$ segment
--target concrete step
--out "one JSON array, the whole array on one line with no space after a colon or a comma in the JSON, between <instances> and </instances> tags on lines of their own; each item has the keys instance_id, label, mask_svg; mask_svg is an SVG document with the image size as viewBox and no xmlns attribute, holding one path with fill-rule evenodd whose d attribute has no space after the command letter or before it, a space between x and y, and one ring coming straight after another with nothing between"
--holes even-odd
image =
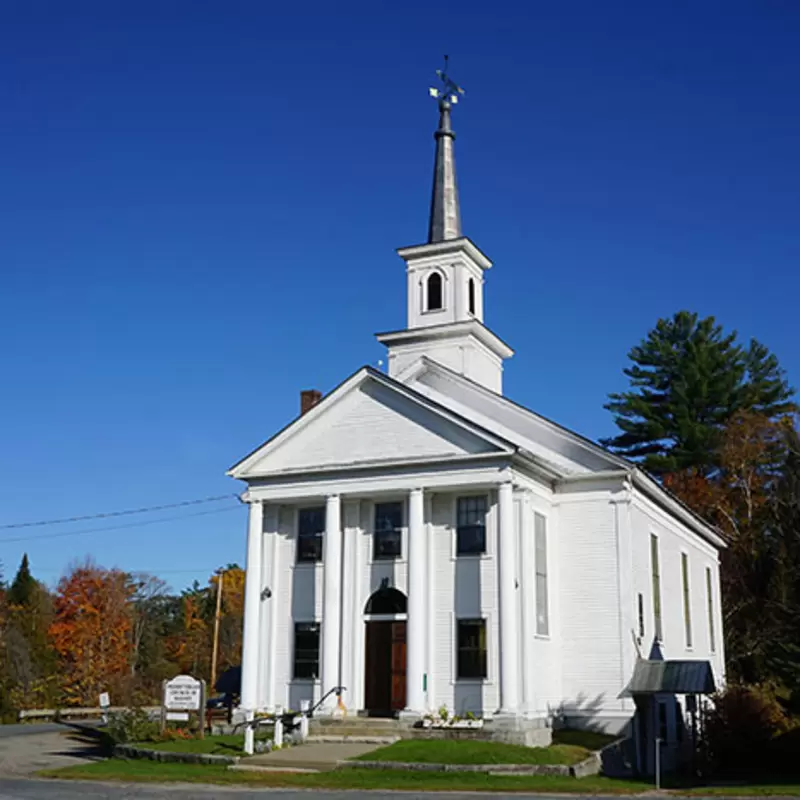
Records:
<instances>
[{"instance_id":1,"label":"concrete step","mask_svg":"<svg viewBox=\"0 0 800 800\"><path fill-rule=\"evenodd\" d=\"M390 718L361 717L355 716L348 716L344 717L314 717L309 721L311 726L329 727L346 726L356 726L374 728L400 728L409 727L409 723Z\"/></svg>"}]
</instances>

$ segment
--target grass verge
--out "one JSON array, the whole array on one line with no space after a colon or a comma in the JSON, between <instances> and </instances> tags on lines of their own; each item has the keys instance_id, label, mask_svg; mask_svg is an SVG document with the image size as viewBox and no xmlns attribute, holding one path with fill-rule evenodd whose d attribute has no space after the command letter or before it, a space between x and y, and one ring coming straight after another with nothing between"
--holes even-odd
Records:
<instances>
[{"instance_id":1,"label":"grass verge","mask_svg":"<svg viewBox=\"0 0 800 800\"><path fill-rule=\"evenodd\" d=\"M619 736L614 736L597 732L573 729L559 729L553 730L552 737L553 745L558 744L579 746L592 751L597 751L619 739Z\"/></svg>"},{"instance_id":2,"label":"grass verge","mask_svg":"<svg viewBox=\"0 0 800 800\"><path fill-rule=\"evenodd\" d=\"M623 794L638 793L652 788L650 784L614 780L596 776L581 779L538 776L494 776L472 773L424 773L364 770L351 769L313 774L273 773L234 771L221 767L113 759L106 761L41 772L40 777L68 780L111 780L164 783L177 782L252 786L352 790L388 789L429 791L544 792L599 794Z\"/></svg>"},{"instance_id":3,"label":"grass verge","mask_svg":"<svg viewBox=\"0 0 800 800\"><path fill-rule=\"evenodd\" d=\"M572 765L586 758L591 753L583 747L569 744L559 744L548 747L532 748L518 745L476 740L421 740L410 739L403 740L360 756L354 760L414 763L462 764L521 764L544 765Z\"/></svg>"}]
</instances>

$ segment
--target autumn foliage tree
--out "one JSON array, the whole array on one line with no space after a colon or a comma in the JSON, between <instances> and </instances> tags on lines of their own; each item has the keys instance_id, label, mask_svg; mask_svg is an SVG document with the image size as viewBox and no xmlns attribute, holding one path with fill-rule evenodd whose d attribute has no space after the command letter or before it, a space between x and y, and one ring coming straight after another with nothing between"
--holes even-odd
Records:
<instances>
[{"instance_id":1,"label":"autumn foliage tree","mask_svg":"<svg viewBox=\"0 0 800 800\"><path fill-rule=\"evenodd\" d=\"M800 603L795 568L800 558L800 545L796 523L779 524L779 497L789 461L795 458L796 435L790 417L771 418L747 411L734 415L722 432L718 454L719 469L709 475L690 469L666 475L663 482L690 507L725 533L728 546L721 554L721 576L726 637L726 658L731 676L747 682L759 682L768 678L771 671L769 665L777 645L791 637L790 629L800 614Z\"/></svg>"},{"instance_id":2,"label":"autumn foliage tree","mask_svg":"<svg viewBox=\"0 0 800 800\"><path fill-rule=\"evenodd\" d=\"M53 645L59 657L63 691L67 703L95 705L101 692L118 687L129 672L133 653L131 612L129 606L133 592L133 588L126 574L117 570L106 570L88 563L75 568L59 582L54 604L54 618L49 630Z\"/></svg>"}]
</instances>

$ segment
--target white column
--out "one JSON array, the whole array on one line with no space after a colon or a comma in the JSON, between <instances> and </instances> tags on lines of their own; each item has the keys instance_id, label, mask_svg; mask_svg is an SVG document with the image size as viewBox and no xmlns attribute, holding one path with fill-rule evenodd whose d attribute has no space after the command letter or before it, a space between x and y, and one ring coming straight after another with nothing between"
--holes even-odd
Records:
<instances>
[{"instance_id":1,"label":"white column","mask_svg":"<svg viewBox=\"0 0 800 800\"><path fill-rule=\"evenodd\" d=\"M426 605L426 549L424 519L424 498L422 489L412 489L409 496L408 533L408 591L407 624L406 711L410 713L422 713L425 709L425 701L423 685L424 675L428 612Z\"/></svg>"},{"instance_id":2,"label":"white column","mask_svg":"<svg viewBox=\"0 0 800 800\"><path fill-rule=\"evenodd\" d=\"M249 515L246 568L241 687L241 707L246 711L253 711L257 708L259 663L259 628L262 584L261 567L262 569L263 507L261 502L251 502L249 506Z\"/></svg>"},{"instance_id":3,"label":"white column","mask_svg":"<svg viewBox=\"0 0 800 800\"><path fill-rule=\"evenodd\" d=\"M329 495L326 500L326 524L323 551L323 594L321 644L322 649L321 666L321 690L322 696L340 683L341 586L342 541L341 526L341 504L339 495ZM337 698L333 695L326 703L326 708L331 709L335 706Z\"/></svg>"},{"instance_id":4,"label":"white column","mask_svg":"<svg viewBox=\"0 0 800 800\"><path fill-rule=\"evenodd\" d=\"M498 533L499 557L498 561L500 614L500 712L514 716L519 713L519 692L520 682L518 648L516 553L514 526L513 488L511 482L505 482L499 485L498 496L499 528Z\"/></svg>"},{"instance_id":5,"label":"white column","mask_svg":"<svg viewBox=\"0 0 800 800\"><path fill-rule=\"evenodd\" d=\"M342 585L341 664L340 681L347 689L342 701L348 710L355 711L358 707L358 680L357 673L364 671L364 658L357 656L356 639L356 628L363 625L362 616L358 608L359 586L360 581L355 577L361 575L358 565L358 552L360 529L360 500L348 500L343 503L343 575L352 576Z\"/></svg>"},{"instance_id":6,"label":"white column","mask_svg":"<svg viewBox=\"0 0 800 800\"><path fill-rule=\"evenodd\" d=\"M257 709L272 710L275 704L274 691L275 678L276 630L279 590L278 582L279 566L276 562L279 554L278 545L278 536L280 507L276 504L266 504L263 511L262 570L261 578L262 590L259 659L259 677Z\"/></svg>"},{"instance_id":7,"label":"white column","mask_svg":"<svg viewBox=\"0 0 800 800\"><path fill-rule=\"evenodd\" d=\"M520 574L523 578L520 582L521 629L522 709L529 714L535 710L535 693L534 678L536 667L534 663L534 640L536 629L536 596L535 577L536 571L534 553L533 509L531 505L531 499L527 491L522 491L518 496L519 510L519 534L518 539L520 546L519 558Z\"/></svg>"}]
</instances>

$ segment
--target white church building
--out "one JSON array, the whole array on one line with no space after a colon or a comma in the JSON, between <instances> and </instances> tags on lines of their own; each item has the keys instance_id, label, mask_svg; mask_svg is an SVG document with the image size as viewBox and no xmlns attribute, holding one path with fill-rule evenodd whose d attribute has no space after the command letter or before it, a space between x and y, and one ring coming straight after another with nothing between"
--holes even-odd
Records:
<instances>
[{"instance_id":1,"label":"white church building","mask_svg":"<svg viewBox=\"0 0 800 800\"><path fill-rule=\"evenodd\" d=\"M638 467L503 395L503 365L514 351L485 324L483 309L491 261L461 230L450 99L441 97L428 242L398 250L407 270L407 328L376 336L388 349L388 373L364 366L325 396L304 391L302 415L231 468L228 475L245 482L249 517L241 708L248 712L300 707L301 701L322 702L318 712L415 718L440 708L547 729L554 723L621 731L636 713L635 699L625 693L639 658L647 658L655 641L665 659L709 662L718 681L724 674L719 571L720 536ZM671 707L653 717L652 725L673 728L676 713Z\"/></svg>"}]
</instances>

